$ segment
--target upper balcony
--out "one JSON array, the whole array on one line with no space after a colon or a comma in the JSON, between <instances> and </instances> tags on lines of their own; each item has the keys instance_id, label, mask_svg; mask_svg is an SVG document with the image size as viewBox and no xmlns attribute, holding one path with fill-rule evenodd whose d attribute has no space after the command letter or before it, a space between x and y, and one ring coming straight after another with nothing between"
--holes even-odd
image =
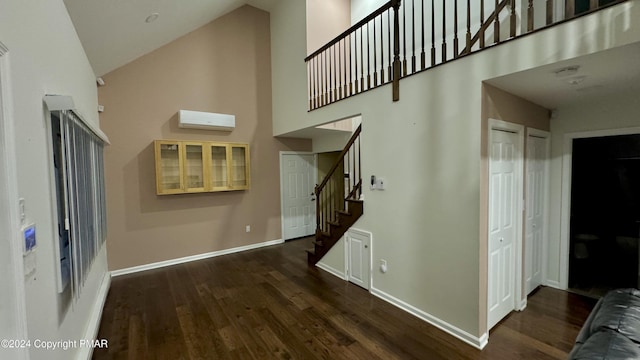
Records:
<instances>
[{"instance_id":1,"label":"upper balcony","mask_svg":"<svg viewBox=\"0 0 640 360\"><path fill-rule=\"evenodd\" d=\"M397 101L400 97L399 80L409 76L488 48L620 3L627 0L413 0L391 0L376 9L365 9L370 13L307 57L308 110L313 110L387 84L392 84L392 100ZM321 17L314 19L315 23L335 23ZM310 34L322 30L322 25L309 30Z\"/></svg>"}]
</instances>

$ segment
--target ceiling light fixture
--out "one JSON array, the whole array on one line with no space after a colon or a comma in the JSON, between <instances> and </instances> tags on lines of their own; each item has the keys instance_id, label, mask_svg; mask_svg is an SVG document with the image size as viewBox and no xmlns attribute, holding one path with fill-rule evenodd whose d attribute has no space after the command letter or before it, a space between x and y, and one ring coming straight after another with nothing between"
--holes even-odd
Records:
<instances>
[{"instance_id":1,"label":"ceiling light fixture","mask_svg":"<svg viewBox=\"0 0 640 360\"><path fill-rule=\"evenodd\" d=\"M152 14L148 16L145 20L146 23L151 23L155 21L159 16L159 13L152 13Z\"/></svg>"},{"instance_id":2,"label":"ceiling light fixture","mask_svg":"<svg viewBox=\"0 0 640 360\"><path fill-rule=\"evenodd\" d=\"M553 72L555 73L556 77L565 77L575 75L578 71L580 67L579 65L573 65L567 67L561 68L554 71Z\"/></svg>"}]
</instances>

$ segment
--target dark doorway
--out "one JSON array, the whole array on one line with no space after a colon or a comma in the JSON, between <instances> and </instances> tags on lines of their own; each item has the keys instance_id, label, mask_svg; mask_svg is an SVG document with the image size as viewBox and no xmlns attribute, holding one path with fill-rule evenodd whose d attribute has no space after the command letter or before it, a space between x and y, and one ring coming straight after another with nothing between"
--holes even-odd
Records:
<instances>
[{"instance_id":1,"label":"dark doorway","mask_svg":"<svg viewBox=\"0 0 640 360\"><path fill-rule=\"evenodd\" d=\"M570 239L569 287L578 291L596 296L612 288L625 287L637 287L639 280L639 248L638 243L640 236L640 135L623 135L617 136L577 139L573 141L572 183L571 202Z\"/></svg>"}]
</instances>

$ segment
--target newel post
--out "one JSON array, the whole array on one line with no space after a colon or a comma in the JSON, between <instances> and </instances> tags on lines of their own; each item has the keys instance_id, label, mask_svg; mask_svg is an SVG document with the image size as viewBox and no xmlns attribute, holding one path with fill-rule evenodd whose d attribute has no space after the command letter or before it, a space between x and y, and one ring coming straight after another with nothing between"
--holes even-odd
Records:
<instances>
[{"instance_id":1,"label":"newel post","mask_svg":"<svg viewBox=\"0 0 640 360\"><path fill-rule=\"evenodd\" d=\"M399 101L400 94L400 90L399 83L401 75L400 47L399 26L399 11L401 0L391 0L392 6L394 10L394 50L393 73L393 101Z\"/></svg>"}]
</instances>

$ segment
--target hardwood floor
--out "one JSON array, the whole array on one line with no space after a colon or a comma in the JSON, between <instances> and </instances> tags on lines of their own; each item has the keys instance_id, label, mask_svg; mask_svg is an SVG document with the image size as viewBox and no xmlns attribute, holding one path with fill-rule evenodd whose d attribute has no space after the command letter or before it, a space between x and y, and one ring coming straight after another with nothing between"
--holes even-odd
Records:
<instances>
[{"instance_id":1,"label":"hardwood floor","mask_svg":"<svg viewBox=\"0 0 640 360\"><path fill-rule=\"evenodd\" d=\"M488 345L482 352L419 319L371 295L366 291L316 268L308 268L304 249L311 247L309 238L270 247L113 278L104 310L98 338L108 339L109 349L95 349L93 359L374 359L566 359L579 330L595 303L593 299L549 288L541 288L529 299L526 311L512 313L491 331Z\"/></svg>"}]
</instances>

